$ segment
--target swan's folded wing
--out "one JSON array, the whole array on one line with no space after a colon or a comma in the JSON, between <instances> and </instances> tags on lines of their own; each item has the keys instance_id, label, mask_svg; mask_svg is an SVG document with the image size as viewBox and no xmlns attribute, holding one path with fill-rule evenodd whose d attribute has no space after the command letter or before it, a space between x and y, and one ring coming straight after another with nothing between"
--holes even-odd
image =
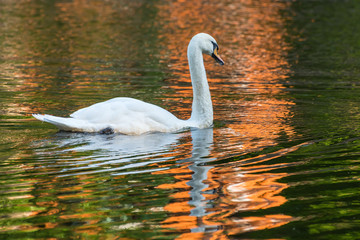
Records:
<instances>
[{"instance_id":1,"label":"swan's folded wing","mask_svg":"<svg viewBox=\"0 0 360 240\"><path fill-rule=\"evenodd\" d=\"M120 132L126 134L139 134L156 131L164 132L175 131L183 127L179 124L183 124L183 120L180 120L171 113L164 109L155 105L131 98L115 98L107 101L95 104L86 108L81 109L71 114L71 117L87 121L94 124L98 124L103 123L114 129L115 132Z\"/></svg>"}]
</instances>

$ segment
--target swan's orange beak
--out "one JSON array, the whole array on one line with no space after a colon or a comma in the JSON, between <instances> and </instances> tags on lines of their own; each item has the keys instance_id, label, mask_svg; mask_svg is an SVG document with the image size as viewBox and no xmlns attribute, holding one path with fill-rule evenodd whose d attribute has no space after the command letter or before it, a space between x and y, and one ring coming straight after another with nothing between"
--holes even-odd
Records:
<instances>
[{"instance_id":1,"label":"swan's orange beak","mask_svg":"<svg viewBox=\"0 0 360 240\"><path fill-rule=\"evenodd\" d=\"M215 48L211 56L221 65L224 65L224 62L218 54L218 48Z\"/></svg>"}]
</instances>

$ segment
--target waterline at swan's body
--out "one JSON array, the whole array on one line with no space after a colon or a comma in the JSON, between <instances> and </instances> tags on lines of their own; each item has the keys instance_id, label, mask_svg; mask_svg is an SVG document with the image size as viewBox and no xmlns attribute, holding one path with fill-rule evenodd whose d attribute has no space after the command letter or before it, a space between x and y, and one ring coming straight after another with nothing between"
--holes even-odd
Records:
<instances>
[{"instance_id":1,"label":"waterline at swan's body","mask_svg":"<svg viewBox=\"0 0 360 240\"><path fill-rule=\"evenodd\" d=\"M155 105L131 98L120 97L101 102L79 110L70 115L70 118L57 117L49 115L35 114L33 116L38 119L52 124L65 131L86 132L100 132L107 128L112 132L133 135L137 135L150 132L175 132L189 127L202 128L210 127L213 122L213 112L211 98L204 65L203 60L203 53L208 54L215 58L221 65L223 62L217 53L218 46L215 40L209 34L201 33L194 36L190 42L188 48L188 56L190 72L193 89L193 101L191 118L187 120L181 120L168 111Z\"/></svg>"}]
</instances>

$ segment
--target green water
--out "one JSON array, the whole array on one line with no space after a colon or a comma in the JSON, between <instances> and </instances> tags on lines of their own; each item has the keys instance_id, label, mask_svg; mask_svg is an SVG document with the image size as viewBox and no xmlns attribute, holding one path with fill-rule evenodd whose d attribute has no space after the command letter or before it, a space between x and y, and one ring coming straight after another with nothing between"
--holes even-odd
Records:
<instances>
[{"instance_id":1,"label":"green water","mask_svg":"<svg viewBox=\"0 0 360 240\"><path fill-rule=\"evenodd\" d=\"M359 161L360 157L359 119L360 69L360 3L356 1L236 1L232 0L218 1L54 1L0 1L0 8L0 173L0 239L360 239ZM80 108L115 97L123 96L136 98L162 106L181 118L190 117L192 95L186 56L186 48L191 36L198 32L208 32L217 39L225 66L217 66L210 57L204 57L214 108L214 128L175 133L157 133L140 136L108 135L59 132L53 126L34 120L30 113L44 113L65 116Z\"/></svg>"}]
</instances>

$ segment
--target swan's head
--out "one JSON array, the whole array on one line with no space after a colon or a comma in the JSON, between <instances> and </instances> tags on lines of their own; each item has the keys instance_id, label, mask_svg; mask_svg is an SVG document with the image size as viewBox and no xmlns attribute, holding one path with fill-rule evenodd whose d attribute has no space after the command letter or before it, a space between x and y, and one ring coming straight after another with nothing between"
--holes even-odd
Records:
<instances>
[{"instance_id":1,"label":"swan's head","mask_svg":"<svg viewBox=\"0 0 360 240\"><path fill-rule=\"evenodd\" d=\"M211 36L209 34L203 33L199 33L194 36L190 42L190 45L192 42L197 43L198 47L202 50L202 52L211 56L221 65L224 65L224 61L221 58L218 53L219 48L217 43L215 39Z\"/></svg>"}]
</instances>

